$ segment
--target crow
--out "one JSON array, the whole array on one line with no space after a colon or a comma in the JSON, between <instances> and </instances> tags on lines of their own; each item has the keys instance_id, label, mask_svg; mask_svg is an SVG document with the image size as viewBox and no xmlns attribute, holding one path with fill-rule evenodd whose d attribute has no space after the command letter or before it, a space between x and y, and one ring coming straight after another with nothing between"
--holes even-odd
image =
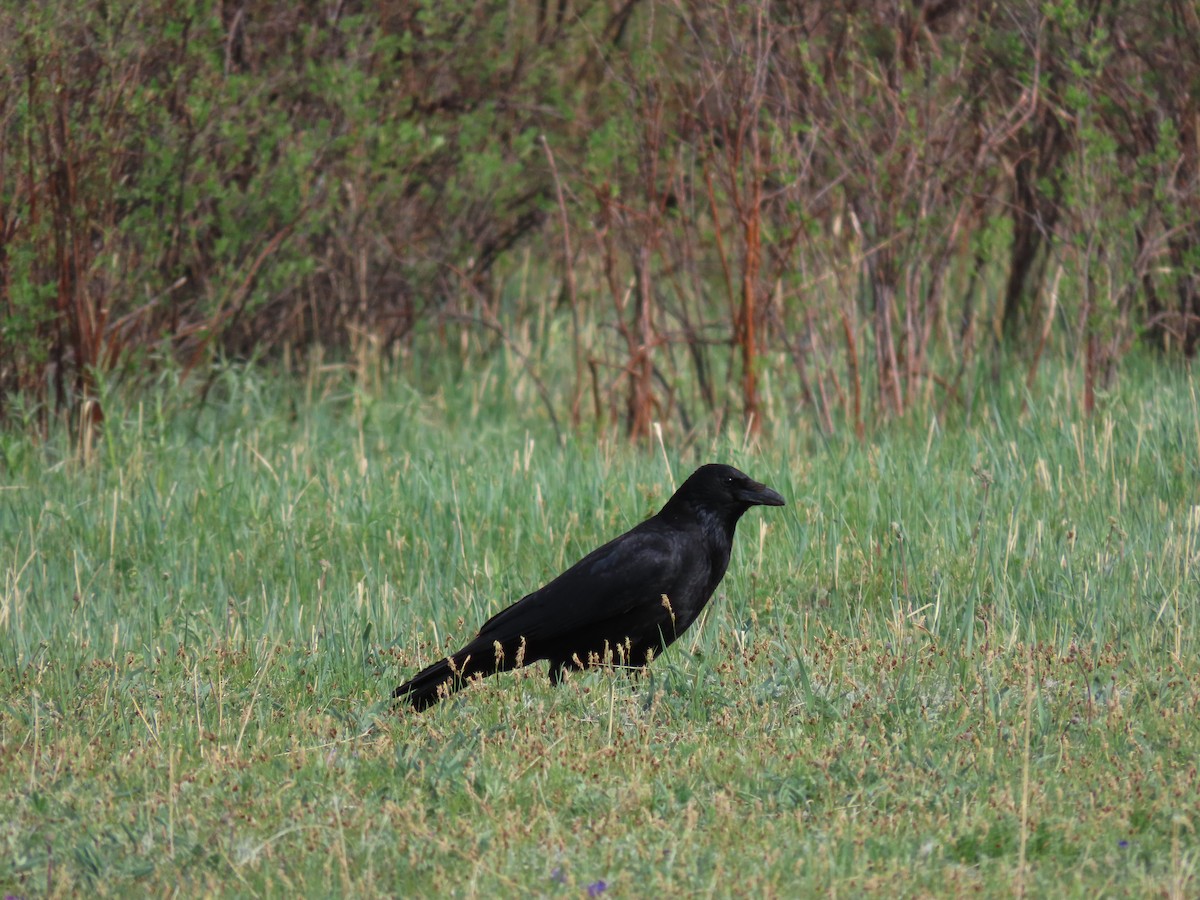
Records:
<instances>
[{"instance_id":1,"label":"crow","mask_svg":"<svg viewBox=\"0 0 1200 900\"><path fill-rule=\"evenodd\" d=\"M450 657L428 667L395 689L392 697L422 711L465 685L472 677L485 677L545 659L549 661L550 683L557 685L566 672L600 664L641 668L685 632L701 613L727 569L737 521L752 505L784 506L781 495L729 465L709 464L696 469L657 514L595 550L554 579L487 620L475 638Z\"/></svg>"}]
</instances>

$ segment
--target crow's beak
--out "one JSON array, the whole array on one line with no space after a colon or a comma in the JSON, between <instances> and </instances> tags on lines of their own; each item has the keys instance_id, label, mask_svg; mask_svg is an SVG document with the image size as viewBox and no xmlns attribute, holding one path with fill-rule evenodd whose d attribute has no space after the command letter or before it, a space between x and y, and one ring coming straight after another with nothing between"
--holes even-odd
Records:
<instances>
[{"instance_id":1,"label":"crow's beak","mask_svg":"<svg viewBox=\"0 0 1200 900\"><path fill-rule=\"evenodd\" d=\"M777 492L760 483L754 482L741 489L740 500L753 505L784 506L785 502L783 497Z\"/></svg>"}]
</instances>

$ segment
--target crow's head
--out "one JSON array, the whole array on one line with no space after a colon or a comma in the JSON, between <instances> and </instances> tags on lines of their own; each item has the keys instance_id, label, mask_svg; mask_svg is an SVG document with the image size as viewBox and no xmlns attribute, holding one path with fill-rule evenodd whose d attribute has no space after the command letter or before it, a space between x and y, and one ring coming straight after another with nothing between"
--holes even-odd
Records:
<instances>
[{"instance_id":1,"label":"crow's head","mask_svg":"<svg viewBox=\"0 0 1200 900\"><path fill-rule=\"evenodd\" d=\"M748 507L756 505L782 506L786 503L780 494L735 468L724 464L709 464L700 467L685 483L685 487L693 483L717 502L726 503L730 502Z\"/></svg>"},{"instance_id":2,"label":"crow's head","mask_svg":"<svg viewBox=\"0 0 1200 900\"><path fill-rule=\"evenodd\" d=\"M786 503L780 494L735 468L724 464L707 464L697 469L682 485L664 508L663 512L668 515L678 512L705 510L735 522L749 508L756 505L782 506Z\"/></svg>"}]
</instances>

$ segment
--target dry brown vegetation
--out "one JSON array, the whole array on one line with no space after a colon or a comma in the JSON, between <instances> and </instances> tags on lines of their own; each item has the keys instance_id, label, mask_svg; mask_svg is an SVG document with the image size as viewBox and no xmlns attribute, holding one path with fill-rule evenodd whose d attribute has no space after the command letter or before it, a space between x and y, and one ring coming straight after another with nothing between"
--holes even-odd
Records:
<instances>
[{"instance_id":1,"label":"dry brown vegetation","mask_svg":"<svg viewBox=\"0 0 1200 900\"><path fill-rule=\"evenodd\" d=\"M1078 355L1081 397L1088 408L1136 339L1193 357L1200 337L1200 18L1194 0L819 3L614 0L262 3L3 2L0 12L0 322L0 416L20 401L99 421L95 372L135 373L168 359L191 371L220 353L247 356L321 344L461 352L462 335L515 349L554 413L576 423L589 417L643 436L657 419L688 427L702 418L761 415L765 373L826 432L921 408L966 406L975 372L1033 379L1046 351Z\"/></svg>"}]
</instances>

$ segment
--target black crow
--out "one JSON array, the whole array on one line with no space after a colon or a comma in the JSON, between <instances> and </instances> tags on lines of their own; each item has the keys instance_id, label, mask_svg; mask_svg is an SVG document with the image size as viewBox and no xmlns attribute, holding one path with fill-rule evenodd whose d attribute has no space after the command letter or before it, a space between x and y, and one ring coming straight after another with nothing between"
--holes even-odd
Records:
<instances>
[{"instance_id":1,"label":"black crow","mask_svg":"<svg viewBox=\"0 0 1200 900\"><path fill-rule=\"evenodd\" d=\"M471 642L447 659L434 663L394 690L393 697L422 710L463 686L472 676L484 677L545 659L550 661L550 681L557 685L565 672L598 664L642 667L680 636L695 621L727 570L737 520L753 505L783 506L781 495L729 465L711 464L696 469L657 514L592 552L549 583L490 618Z\"/></svg>"}]
</instances>

